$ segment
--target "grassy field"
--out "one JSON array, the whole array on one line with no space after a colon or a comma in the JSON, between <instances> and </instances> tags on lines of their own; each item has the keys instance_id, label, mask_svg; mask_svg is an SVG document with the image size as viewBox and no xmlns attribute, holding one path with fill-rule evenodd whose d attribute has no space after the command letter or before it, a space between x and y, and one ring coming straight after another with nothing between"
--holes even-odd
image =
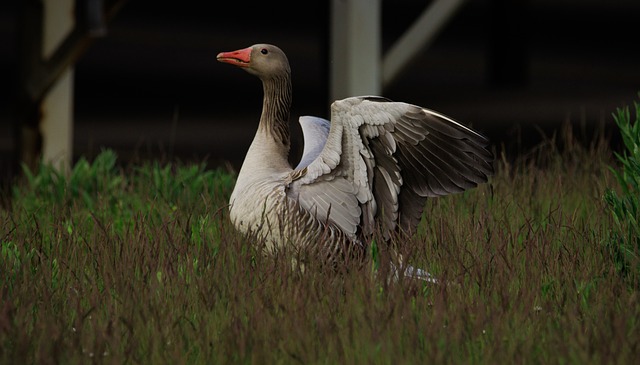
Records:
<instances>
[{"instance_id":1,"label":"grassy field","mask_svg":"<svg viewBox=\"0 0 640 365\"><path fill-rule=\"evenodd\" d=\"M125 363L210 364L214 363L391 364L459 363L464 364L620 364L635 363L640 353L640 303L638 274L621 257L618 242L621 223L614 218L604 198L609 188L620 193L617 178L609 167L618 163L602 138L585 147L566 135L561 152L553 139L513 161L498 155L497 172L489 184L463 194L428 201L419 234L411 239L410 263L426 269L440 278L441 284L426 284L405 280L390 283L372 273L375 263L347 272L310 268L303 273L291 266L288 257L262 257L248 239L236 233L228 219L226 203L234 182L232 175L196 165L147 163L119 168L114 154L106 150L93 161L80 161L67 177L46 166L26 176L13 190L11 204L0 211L0 364L52 363Z\"/></svg>"}]
</instances>

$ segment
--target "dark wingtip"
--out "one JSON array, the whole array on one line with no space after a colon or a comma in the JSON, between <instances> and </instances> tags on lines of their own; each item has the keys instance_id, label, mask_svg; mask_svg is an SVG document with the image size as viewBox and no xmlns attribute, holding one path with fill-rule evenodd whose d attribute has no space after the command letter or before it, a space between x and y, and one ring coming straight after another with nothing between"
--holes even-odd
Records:
<instances>
[{"instance_id":1,"label":"dark wingtip","mask_svg":"<svg viewBox=\"0 0 640 365\"><path fill-rule=\"evenodd\" d=\"M376 102L393 102L392 100L385 97L379 96L363 96L362 99L364 100Z\"/></svg>"}]
</instances>

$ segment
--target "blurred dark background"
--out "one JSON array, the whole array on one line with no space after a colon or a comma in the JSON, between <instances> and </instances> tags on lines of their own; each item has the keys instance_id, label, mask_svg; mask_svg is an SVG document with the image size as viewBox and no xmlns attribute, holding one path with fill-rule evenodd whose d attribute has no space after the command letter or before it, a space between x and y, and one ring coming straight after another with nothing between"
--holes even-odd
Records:
<instances>
[{"instance_id":1,"label":"blurred dark background","mask_svg":"<svg viewBox=\"0 0 640 365\"><path fill-rule=\"evenodd\" d=\"M294 96L292 123L294 135L293 158L301 151L297 117L306 114L328 117L328 77L329 1L263 2L178 2L129 0L108 26L107 35L95 41L75 66L75 101L74 158L95 156L102 148L113 148L123 161L150 158L208 161L211 166L226 164L237 169L250 143L261 109L262 90L258 79L235 68L215 62L215 54L264 42L279 45L287 54L292 65ZM611 115L615 108L637 100L640 83L640 55L639 38L640 0L469 0L414 63L383 93L386 97L435 109L472 126L489 136L498 151L504 150L511 157L542 140L566 122L575 125L575 134L587 142L597 130L616 138ZM17 64L17 0L0 4L0 67L3 83L0 93L0 159L7 160L15 147L12 104ZM382 12L383 50L387 49L425 8L429 1L405 0L385 0Z\"/></svg>"}]
</instances>

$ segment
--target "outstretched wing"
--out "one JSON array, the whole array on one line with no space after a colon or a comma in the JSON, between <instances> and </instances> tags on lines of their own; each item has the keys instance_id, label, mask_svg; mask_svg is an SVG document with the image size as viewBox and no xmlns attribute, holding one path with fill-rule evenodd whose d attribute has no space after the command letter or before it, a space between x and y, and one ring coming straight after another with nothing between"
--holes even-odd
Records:
<instances>
[{"instance_id":1,"label":"outstretched wing","mask_svg":"<svg viewBox=\"0 0 640 365\"><path fill-rule=\"evenodd\" d=\"M301 206L316 215L318 219L330 221L352 237L356 236L360 227L364 235L374 232L377 220L387 235L399 227L406 231L413 231L420 219L426 198L461 192L486 181L493 172L492 162L493 156L486 148L488 141L484 136L442 114L417 106L373 96L347 98L333 103L331 109L331 129L321 152L306 168L306 172L291 184L288 196L298 200Z\"/></svg>"}]
</instances>

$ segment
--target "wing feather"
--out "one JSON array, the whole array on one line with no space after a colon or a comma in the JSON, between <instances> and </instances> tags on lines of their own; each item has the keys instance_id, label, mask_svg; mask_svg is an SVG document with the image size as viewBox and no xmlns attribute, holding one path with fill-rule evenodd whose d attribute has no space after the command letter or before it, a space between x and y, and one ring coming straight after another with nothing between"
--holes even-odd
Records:
<instances>
[{"instance_id":1,"label":"wing feather","mask_svg":"<svg viewBox=\"0 0 640 365\"><path fill-rule=\"evenodd\" d=\"M299 123L303 131L304 143L303 153L299 165L294 169L300 170L307 166L318 157L326 142L330 128L330 122L326 119L310 116L301 116L299 119Z\"/></svg>"},{"instance_id":2,"label":"wing feather","mask_svg":"<svg viewBox=\"0 0 640 365\"><path fill-rule=\"evenodd\" d=\"M326 221L337 226L351 237L361 234L371 234L378 223L383 228L386 237L397 228L412 232L420 220L427 198L456 193L472 188L486 181L493 172L493 155L487 148L488 140L477 132L440 113L410 104L394 102L380 97L352 97L332 103L330 129L325 138L324 146L312 161L305 161L306 173L291 184L290 197L298 199L302 207L317 214L317 219Z\"/></svg>"}]
</instances>

